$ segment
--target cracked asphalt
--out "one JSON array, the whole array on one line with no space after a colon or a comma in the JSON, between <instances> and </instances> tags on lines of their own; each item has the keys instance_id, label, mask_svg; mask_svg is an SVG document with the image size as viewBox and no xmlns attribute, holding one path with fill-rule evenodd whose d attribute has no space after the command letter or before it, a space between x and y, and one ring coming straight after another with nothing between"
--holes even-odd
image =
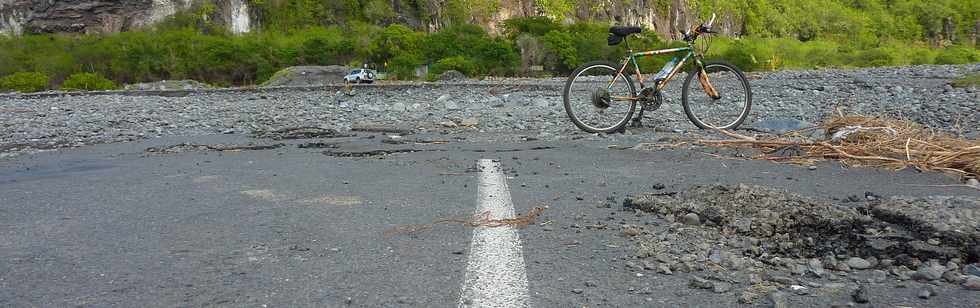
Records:
<instances>
[{"instance_id":1,"label":"cracked asphalt","mask_svg":"<svg viewBox=\"0 0 980 308\"><path fill-rule=\"evenodd\" d=\"M646 137L594 138L537 141L506 133L421 134L392 138L380 133L359 132L349 137L276 141L233 135L171 137L47 152L0 161L0 306L82 306L87 307L170 306L444 307L458 304L473 229L457 224L440 224L412 234L384 235L393 228L473 215L477 200L476 161L485 157L501 161L517 214L541 205L548 207L533 224L520 230L532 307L740 306L734 295L687 288L691 274L659 275L624 267L634 250L618 229L571 227L602 224L660 224L661 220L596 205L662 184L668 191L706 184L753 184L783 189L824 201L872 191L879 196L979 195L970 188L921 186L958 184L959 180L939 173L842 167L829 161L814 168L716 157L692 149L624 150L618 146L643 142ZM893 281L869 285L870 307L978 307L977 293L952 285L938 285L937 295L927 301L917 298L912 290ZM147 148L163 148L178 144L286 144L280 147L255 150L217 151L192 148L165 154L145 152ZM789 306L824 307L850 301L849 291L815 296L789 296Z\"/></svg>"}]
</instances>

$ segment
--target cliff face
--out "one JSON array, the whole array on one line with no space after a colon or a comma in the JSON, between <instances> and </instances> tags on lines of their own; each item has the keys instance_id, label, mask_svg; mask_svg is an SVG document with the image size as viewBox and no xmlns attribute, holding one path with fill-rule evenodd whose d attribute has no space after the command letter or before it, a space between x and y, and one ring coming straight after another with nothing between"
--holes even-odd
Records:
<instances>
[{"instance_id":1,"label":"cliff face","mask_svg":"<svg viewBox=\"0 0 980 308\"><path fill-rule=\"evenodd\" d=\"M688 7L688 0L643 0L619 1L585 0L580 3L575 13L576 19L598 22L613 22L623 25L643 26L657 32L662 38L680 39L680 33L686 31L694 24L703 22L692 7ZM725 35L732 35L739 34L742 30L739 25L723 12L715 12L719 15L715 23L715 29ZM595 3L581 5L590 1Z\"/></svg>"},{"instance_id":2,"label":"cliff face","mask_svg":"<svg viewBox=\"0 0 980 308\"><path fill-rule=\"evenodd\" d=\"M134 29L155 23L182 10L189 9L195 0L129 0L107 1L75 0L0 0L0 34L17 35L28 33L112 33ZM214 3L217 9L215 13L233 32L249 32L248 8L244 0L216 0L210 2Z\"/></svg>"},{"instance_id":3,"label":"cliff face","mask_svg":"<svg viewBox=\"0 0 980 308\"><path fill-rule=\"evenodd\" d=\"M76 0L0 0L0 34L15 35L27 33L112 33L131 30L157 22L182 10L190 8L194 3L207 2L213 4L216 9L213 13L217 20L234 33L249 32L254 24L254 17L249 15L248 0L130 0L108 1ZM674 38L696 20L686 0L633 0L629 1L591 0L581 0L573 11L566 18L565 22L580 21L607 22L615 21L622 25L638 25L653 29L663 37ZM470 22L480 25L491 32L500 32L499 24L508 18L546 15L544 10L536 5L534 0L500 0L494 11L481 17L474 16ZM396 21L424 31L436 31L445 24L438 1L429 1L434 6L418 13L401 9L399 0L392 0L392 7L400 17ZM740 31L734 23L723 17L717 23L724 34L736 34ZM419 21L428 20L427 25ZM424 19L420 14L427 14Z\"/></svg>"}]
</instances>

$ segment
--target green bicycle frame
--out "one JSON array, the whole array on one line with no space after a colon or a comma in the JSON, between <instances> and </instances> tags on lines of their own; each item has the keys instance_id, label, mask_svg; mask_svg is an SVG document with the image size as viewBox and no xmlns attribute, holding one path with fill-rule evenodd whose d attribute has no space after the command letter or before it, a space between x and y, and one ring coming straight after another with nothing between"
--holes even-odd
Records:
<instances>
[{"instance_id":1,"label":"green bicycle frame","mask_svg":"<svg viewBox=\"0 0 980 308\"><path fill-rule=\"evenodd\" d=\"M637 57L650 56L654 56L677 53L687 52L674 66L664 78L659 80L655 86L657 91L661 91L666 85L683 67L691 58L695 58L697 64L702 66L700 58L696 56L693 46L683 47L659 50L640 52L634 52L630 48L629 55L624 59L620 69L617 73L615 78L608 83L607 90L611 90L613 85L624 73L630 62L632 62L636 75L638 81L641 89L646 88L644 84L640 69L636 59ZM636 100L639 98L635 97L611 96L610 98L614 100Z\"/></svg>"}]
</instances>

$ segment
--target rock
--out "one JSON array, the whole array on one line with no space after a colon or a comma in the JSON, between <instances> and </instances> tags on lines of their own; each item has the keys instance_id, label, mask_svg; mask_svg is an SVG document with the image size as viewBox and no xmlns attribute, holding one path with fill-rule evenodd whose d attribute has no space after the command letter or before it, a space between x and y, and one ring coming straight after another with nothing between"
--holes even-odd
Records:
<instances>
[{"instance_id":1,"label":"rock","mask_svg":"<svg viewBox=\"0 0 980 308\"><path fill-rule=\"evenodd\" d=\"M672 275L672 272L668 264L664 263L659 263L659 264L656 269L657 269L657 272L663 274L668 275Z\"/></svg>"},{"instance_id":2,"label":"rock","mask_svg":"<svg viewBox=\"0 0 980 308\"><path fill-rule=\"evenodd\" d=\"M705 289L713 289L714 287L714 283L705 279L695 276L693 276L688 285L692 288Z\"/></svg>"},{"instance_id":3,"label":"rock","mask_svg":"<svg viewBox=\"0 0 980 308\"><path fill-rule=\"evenodd\" d=\"M716 264L722 264L723 260L722 254L720 249L716 248L710 251L708 258L708 260Z\"/></svg>"},{"instance_id":4,"label":"rock","mask_svg":"<svg viewBox=\"0 0 980 308\"><path fill-rule=\"evenodd\" d=\"M972 264L970 264L964 267L963 273L966 275L971 275L980 277L980 266L976 263Z\"/></svg>"},{"instance_id":5,"label":"rock","mask_svg":"<svg viewBox=\"0 0 980 308\"><path fill-rule=\"evenodd\" d=\"M957 270L949 270L943 274L942 278L947 282L955 284L960 284L966 280L968 275L964 275L960 274Z\"/></svg>"},{"instance_id":6,"label":"rock","mask_svg":"<svg viewBox=\"0 0 980 308\"><path fill-rule=\"evenodd\" d=\"M871 263L865 259L856 257L852 257L847 260L846 263L851 269L855 269L860 270L867 269L871 267Z\"/></svg>"},{"instance_id":7,"label":"rock","mask_svg":"<svg viewBox=\"0 0 980 308\"><path fill-rule=\"evenodd\" d=\"M767 279L767 280L785 285L791 285L796 283L796 280L790 277L782 276L772 276Z\"/></svg>"},{"instance_id":8,"label":"rock","mask_svg":"<svg viewBox=\"0 0 980 308\"><path fill-rule=\"evenodd\" d=\"M441 126L449 128L456 128L457 126L457 124L455 122L451 121L444 121L439 123Z\"/></svg>"},{"instance_id":9,"label":"rock","mask_svg":"<svg viewBox=\"0 0 980 308\"><path fill-rule=\"evenodd\" d=\"M447 70L438 76L438 80L443 82L456 81L462 81L467 80L467 76L459 71L453 70Z\"/></svg>"},{"instance_id":10,"label":"rock","mask_svg":"<svg viewBox=\"0 0 980 308\"><path fill-rule=\"evenodd\" d=\"M681 222L687 225L695 225L693 226L700 225L700 222L701 223L699 215L695 213L688 213L681 217Z\"/></svg>"},{"instance_id":11,"label":"rock","mask_svg":"<svg viewBox=\"0 0 980 308\"><path fill-rule=\"evenodd\" d=\"M822 263L819 259L813 258L808 260L807 268L809 273L811 273L817 277L821 277L825 274L825 270Z\"/></svg>"},{"instance_id":12,"label":"rock","mask_svg":"<svg viewBox=\"0 0 980 308\"><path fill-rule=\"evenodd\" d=\"M595 282L591 281L585 281L584 284L586 287L595 287L597 286Z\"/></svg>"},{"instance_id":13,"label":"rock","mask_svg":"<svg viewBox=\"0 0 980 308\"><path fill-rule=\"evenodd\" d=\"M770 302L770 307L775 308L787 308L788 306L786 294L780 291L777 291L770 294L768 298Z\"/></svg>"},{"instance_id":14,"label":"rock","mask_svg":"<svg viewBox=\"0 0 980 308\"><path fill-rule=\"evenodd\" d=\"M964 183L967 185L975 188L980 189L980 181L974 178L970 178Z\"/></svg>"},{"instance_id":15,"label":"rock","mask_svg":"<svg viewBox=\"0 0 980 308\"><path fill-rule=\"evenodd\" d=\"M343 83L343 77L351 70L343 66L294 66L283 69L277 72L267 81L260 86L263 87L298 86L321 86L331 84Z\"/></svg>"},{"instance_id":16,"label":"rock","mask_svg":"<svg viewBox=\"0 0 980 308\"><path fill-rule=\"evenodd\" d=\"M799 285L791 285L789 290L792 290L794 294L799 295L805 295L810 294L810 290L807 287Z\"/></svg>"},{"instance_id":17,"label":"rock","mask_svg":"<svg viewBox=\"0 0 980 308\"><path fill-rule=\"evenodd\" d=\"M737 300L738 303L743 304L751 304L755 302L755 301L759 296L758 294L749 290L746 290L741 293L740 294Z\"/></svg>"},{"instance_id":18,"label":"rock","mask_svg":"<svg viewBox=\"0 0 980 308\"><path fill-rule=\"evenodd\" d=\"M470 118L463 119L460 124L463 126L472 127L478 126L480 122L478 118L474 117L468 117Z\"/></svg>"},{"instance_id":19,"label":"rock","mask_svg":"<svg viewBox=\"0 0 980 308\"><path fill-rule=\"evenodd\" d=\"M450 100L448 100L444 102L445 109L450 110L457 110L461 109L456 103Z\"/></svg>"},{"instance_id":20,"label":"rock","mask_svg":"<svg viewBox=\"0 0 980 308\"><path fill-rule=\"evenodd\" d=\"M976 291L980 291L980 277L977 276L969 275L966 279L961 285L966 289Z\"/></svg>"},{"instance_id":21,"label":"rock","mask_svg":"<svg viewBox=\"0 0 980 308\"><path fill-rule=\"evenodd\" d=\"M444 95L440 95L435 101L435 103L443 103L450 100L448 99L451 99L451 96L448 94L442 94Z\"/></svg>"},{"instance_id":22,"label":"rock","mask_svg":"<svg viewBox=\"0 0 980 308\"><path fill-rule=\"evenodd\" d=\"M581 294L585 291L583 289L575 288L576 289L572 289L571 292L575 294Z\"/></svg>"},{"instance_id":23,"label":"rock","mask_svg":"<svg viewBox=\"0 0 980 308\"><path fill-rule=\"evenodd\" d=\"M714 281L712 290L716 293L725 293L731 290L733 285L727 282L715 282Z\"/></svg>"},{"instance_id":24,"label":"rock","mask_svg":"<svg viewBox=\"0 0 980 308\"><path fill-rule=\"evenodd\" d=\"M792 118L773 118L771 119L765 119L754 123L753 128L760 131L769 133L780 134L792 131L813 127L816 126L812 123Z\"/></svg>"},{"instance_id":25,"label":"rock","mask_svg":"<svg viewBox=\"0 0 980 308\"><path fill-rule=\"evenodd\" d=\"M405 104L401 102L398 102L394 104L390 107L390 111L403 112L407 110L407 108Z\"/></svg>"},{"instance_id":26,"label":"rock","mask_svg":"<svg viewBox=\"0 0 980 308\"><path fill-rule=\"evenodd\" d=\"M928 288L926 289L920 290L916 296L922 299L928 299L932 296L934 295L932 290Z\"/></svg>"},{"instance_id":27,"label":"rock","mask_svg":"<svg viewBox=\"0 0 980 308\"><path fill-rule=\"evenodd\" d=\"M933 265L923 264L914 272L909 276L913 279L921 281L929 281L936 280L940 279L945 271L945 267L938 265Z\"/></svg>"},{"instance_id":28,"label":"rock","mask_svg":"<svg viewBox=\"0 0 980 308\"><path fill-rule=\"evenodd\" d=\"M888 273L882 270L873 270L872 272L871 281L875 283L879 283L884 282L887 278Z\"/></svg>"},{"instance_id":29,"label":"rock","mask_svg":"<svg viewBox=\"0 0 980 308\"><path fill-rule=\"evenodd\" d=\"M649 260L643 260L641 263L641 268L645 270L655 270L657 265L657 262Z\"/></svg>"},{"instance_id":30,"label":"rock","mask_svg":"<svg viewBox=\"0 0 980 308\"><path fill-rule=\"evenodd\" d=\"M537 108L547 108L551 107L551 103L549 100L545 99L537 99L536 101L535 99L534 107Z\"/></svg>"},{"instance_id":31,"label":"rock","mask_svg":"<svg viewBox=\"0 0 980 308\"><path fill-rule=\"evenodd\" d=\"M195 90L212 88L208 84L193 80L165 80L161 81L144 83L132 84L124 86L124 90L137 91L155 91L178 90Z\"/></svg>"},{"instance_id":32,"label":"rock","mask_svg":"<svg viewBox=\"0 0 980 308\"><path fill-rule=\"evenodd\" d=\"M852 299L857 303L868 303L869 301L868 292L866 286L862 285L860 285L852 294Z\"/></svg>"}]
</instances>

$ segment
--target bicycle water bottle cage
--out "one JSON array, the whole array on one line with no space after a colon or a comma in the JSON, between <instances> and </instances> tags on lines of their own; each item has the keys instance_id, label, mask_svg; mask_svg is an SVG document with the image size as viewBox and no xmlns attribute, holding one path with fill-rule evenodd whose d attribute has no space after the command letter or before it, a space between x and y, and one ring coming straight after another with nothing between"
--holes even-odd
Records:
<instances>
[{"instance_id":1,"label":"bicycle water bottle cage","mask_svg":"<svg viewBox=\"0 0 980 308\"><path fill-rule=\"evenodd\" d=\"M592 97L592 102L595 107L602 109L609 108L611 99L609 91L606 88L600 87L593 92Z\"/></svg>"}]
</instances>

